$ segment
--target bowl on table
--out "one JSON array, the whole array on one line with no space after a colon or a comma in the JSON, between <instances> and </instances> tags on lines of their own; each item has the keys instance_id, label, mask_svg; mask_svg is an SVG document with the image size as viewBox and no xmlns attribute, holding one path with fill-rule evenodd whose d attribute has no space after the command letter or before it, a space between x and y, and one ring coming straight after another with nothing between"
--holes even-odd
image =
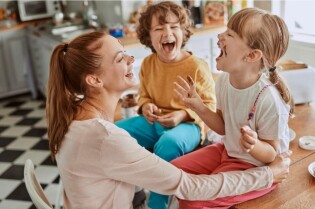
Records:
<instances>
[{"instance_id":1,"label":"bowl on table","mask_svg":"<svg viewBox=\"0 0 315 209\"><path fill-rule=\"evenodd\" d=\"M310 174L314 177L315 177L315 161L311 163L310 163L308 167L308 170Z\"/></svg>"}]
</instances>

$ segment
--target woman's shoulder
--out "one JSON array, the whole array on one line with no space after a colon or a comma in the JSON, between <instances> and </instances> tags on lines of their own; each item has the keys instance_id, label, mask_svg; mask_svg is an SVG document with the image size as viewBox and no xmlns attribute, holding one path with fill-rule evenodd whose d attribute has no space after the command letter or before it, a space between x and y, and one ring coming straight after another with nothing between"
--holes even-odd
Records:
<instances>
[{"instance_id":1,"label":"woman's shoulder","mask_svg":"<svg viewBox=\"0 0 315 209\"><path fill-rule=\"evenodd\" d=\"M70 128L74 129L81 130L85 132L90 132L94 134L100 136L104 136L103 139L108 139L112 138L109 136L113 136L117 135L129 137L131 136L124 130L118 127L114 124L106 120L99 118L95 118L91 119L78 121L73 121Z\"/></svg>"},{"instance_id":2,"label":"woman's shoulder","mask_svg":"<svg viewBox=\"0 0 315 209\"><path fill-rule=\"evenodd\" d=\"M123 129L115 125L115 124L103 119L99 118L97 118L96 121L100 129L108 134L108 136L117 136L117 135L121 137L131 137L129 133Z\"/></svg>"}]
</instances>

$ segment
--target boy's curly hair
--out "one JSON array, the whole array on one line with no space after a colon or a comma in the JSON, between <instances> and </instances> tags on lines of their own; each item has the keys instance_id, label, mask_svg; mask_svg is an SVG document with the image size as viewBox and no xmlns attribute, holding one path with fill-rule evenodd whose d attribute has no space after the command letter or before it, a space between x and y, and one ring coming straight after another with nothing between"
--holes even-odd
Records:
<instances>
[{"instance_id":1,"label":"boy's curly hair","mask_svg":"<svg viewBox=\"0 0 315 209\"><path fill-rule=\"evenodd\" d=\"M190 11L179 5L173 2L169 1L165 1L160 3L148 6L141 14L139 21L139 25L136 31L139 39L141 43L147 47L151 48L152 52L154 53L156 52L152 45L150 34L152 20L153 16L157 15L159 19L159 23L162 24L168 23L167 22L166 18L169 12L173 13L178 17L180 25L182 29L183 33L183 39L182 48L183 48L193 33L191 29L192 22L190 18Z\"/></svg>"}]
</instances>

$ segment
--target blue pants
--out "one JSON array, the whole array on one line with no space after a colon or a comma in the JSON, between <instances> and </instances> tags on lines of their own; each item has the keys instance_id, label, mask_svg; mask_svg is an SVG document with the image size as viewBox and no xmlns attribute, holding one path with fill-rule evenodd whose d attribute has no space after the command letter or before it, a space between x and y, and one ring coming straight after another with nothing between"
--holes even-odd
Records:
<instances>
[{"instance_id":1,"label":"blue pants","mask_svg":"<svg viewBox=\"0 0 315 209\"><path fill-rule=\"evenodd\" d=\"M117 126L126 130L131 136L137 140L139 144L147 149L151 150L158 156L167 161L170 161L176 158L194 150L198 145L200 141L200 129L198 125L189 123L181 123L175 127L171 128L167 128L163 126L156 122L152 124L148 123L146 119L142 116L138 116L130 118L124 119L116 122ZM155 193L151 192L148 204L149 207L153 209L166 209L168 202L168 196Z\"/></svg>"}]
</instances>

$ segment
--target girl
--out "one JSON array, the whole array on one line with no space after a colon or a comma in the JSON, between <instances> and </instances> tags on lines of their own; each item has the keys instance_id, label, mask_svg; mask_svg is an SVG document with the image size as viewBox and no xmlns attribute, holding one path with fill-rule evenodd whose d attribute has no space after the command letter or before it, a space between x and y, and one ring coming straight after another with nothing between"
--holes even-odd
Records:
<instances>
[{"instance_id":1,"label":"girl","mask_svg":"<svg viewBox=\"0 0 315 209\"><path fill-rule=\"evenodd\" d=\"M215 112L206 107L195 90L195 84L186 82L183 78L179 78L179 82L175 84L175 91L185 104L197 113L211 129L224 136L222 140L223 144L217 144L209 146L172 161L173 164L187 172L197 174L212 174L224 171L241 170L264 165L274 160L277 154L289 149L289 130L288 123L289 115L293 113L293 103L288 89L280 78L275 66L280 57L285 53L288 46L289 34L284 21L277 16L256 8L248 8L238 12L229 19L226 32L218 35L218 45L221 50L220 56L216 59L218 69L224 71L218 79L216 84L217 108ZM232 196L209 201L199 201L195 202L185 201L180 201L180 208L228 208L235 204L261 196L273 190L275 186L270 188L237 196Z\"/></svg>"}]
</instances>

